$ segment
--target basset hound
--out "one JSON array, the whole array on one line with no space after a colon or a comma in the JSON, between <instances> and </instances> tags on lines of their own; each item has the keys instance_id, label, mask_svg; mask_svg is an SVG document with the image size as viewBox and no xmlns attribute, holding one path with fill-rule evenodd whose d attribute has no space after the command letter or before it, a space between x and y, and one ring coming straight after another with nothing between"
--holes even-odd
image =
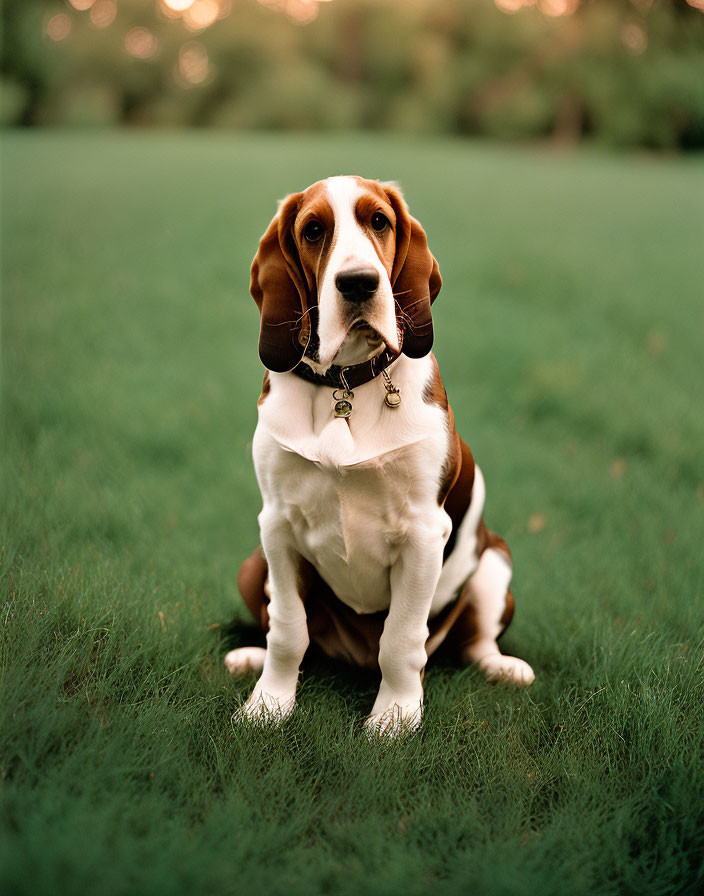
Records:
<instances>
[{"instance_id":1,"label":"basset hound","mask_svg":"<svg viewBox=\"0 0 704 896\"><path fill-rule=\"evenodd\" d=\"M261 544L241 566L237 584L247 606L266 633L267 648L247 647L228 652L225 661L231 673L261 672L252 694L236 715L256 721L280 721L293 711L300 664L311 639L330 656L381 671L380 690L365 724L369 734L395 735L421 725L424 669L429 656L441 646L461 663L475 662L487 679L529 685L535 676L526 661L500 653L497 641L513 617L511 556L505 541L486 527L482 517L486 484L467 444L459 437L434 354L431 306L441 287L441 276L421 225L411 215L396 185L340 175L320 182L284 199L260 242L251 270L251 293L261 313L259 354L265 368L252 454L264 505L259 520Z\"/></svg>"}]
</instances>

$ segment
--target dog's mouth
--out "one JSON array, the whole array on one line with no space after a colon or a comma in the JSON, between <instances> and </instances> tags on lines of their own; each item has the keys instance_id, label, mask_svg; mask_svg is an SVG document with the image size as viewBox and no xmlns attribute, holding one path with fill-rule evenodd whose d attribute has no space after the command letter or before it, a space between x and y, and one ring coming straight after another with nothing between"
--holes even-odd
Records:
<instances>
[{"instance_id":1,"label":"dog's mouth","mask_svg":"<svg viewBox=\"0 0 704 896\"><path fill-rule=\"evenodd\" d=\"M343 366L349 366L364 362L379 352L386 341L382 333L365 318L357 318L347 325L346 334L332 359L322 358L318 355L317 362L323 365L331 363Z\"/></svg>"},{"instance_id":2,"label":"dog's mouth","mask_svg":"<svg viewBox=\"0 0 704 896\"><path fill-rule=\"evenodd\" d=\"M372 334L382 339L381 335L377 329L371 324L367 321L363 319L355 321L350 328L351 331L367 331Z\"/></svg>"},{"instance_id":3,"label":"dog's mouth","mask_svg":"<svg viewBox=\"0 0 704 896\"><path fill-rule=\"evenodd\" d=\"M365 319L361 319L354 322L350 327L350 332L356 332L365 337L369 345L378 345L385 341L381 333Z\"/></svg>"},{"instance_id":4,"label":"dog's mouth","mask_svg":"<svg viewBox=\"0 0 704 896\"><path fill-rule=\"evenodd\" d=\"M384 314L379 314L377 309L372 309L363 316L359 315L362 309L348 309L339 322L337 332L325 342L321 339L318 348L318 363L324 366L332 363L349 365L364 361L380 351L385 344L393 352L400 352L401 335L394 319L388 324L388 332Z\"/></svg>"}]
</instances>

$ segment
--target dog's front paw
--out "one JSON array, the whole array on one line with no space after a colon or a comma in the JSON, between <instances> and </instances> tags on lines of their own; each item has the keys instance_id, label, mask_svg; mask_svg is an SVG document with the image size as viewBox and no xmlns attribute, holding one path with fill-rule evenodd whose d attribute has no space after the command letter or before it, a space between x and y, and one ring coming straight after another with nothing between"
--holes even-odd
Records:
<instances>
[{"instance_id":1,"label":"dog's front paw","mask_svg":"<svg viewBox=\"0 0 704 896\"><path fill-rule=\"evenodd\" d=\"M378 712L373 712L365 721L365 732L370 740L377 738L397 738L411 734L418 730L422 721L422 701L402 704L395 703Z\"/></svg>"},{"instance_id":2,"label":"dog's front paw","mask_svg":"<svg viewBox=\"0 0 704 896\"><path fill-rule=\"evenodd\" d=\"M292 713L295 706L295 693L272 694L257 686L247 701L233 714L233 720L237 723L246 721L260 726L271 725L281 725L286 718Z\"/></svg>"},{"instance_id":3,"label":"dog's front paw","mask_svg":"<svg viewBox=\"0 0 704 896\"><path fill-rule=\"evenodd\" d=\"M483 657L478 663L478 667L488 680L494 682L501 681L524 687L529 685L535 680L535 675L530 665L519 658L496 653Z\"/></svg>"}]
</instances>

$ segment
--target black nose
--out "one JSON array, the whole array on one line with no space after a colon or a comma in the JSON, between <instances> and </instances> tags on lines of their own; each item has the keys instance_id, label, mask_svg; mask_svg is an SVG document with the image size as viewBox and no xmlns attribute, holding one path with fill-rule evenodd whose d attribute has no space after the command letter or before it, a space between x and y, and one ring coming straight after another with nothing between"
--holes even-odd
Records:
<instances>
[{"instance_id":1,"label":"black nose","mask_svg":"<svg viewBox=\"0 0 704 896\"><path fill-rule=\"evenodd\" d=\"M339 272L335 278L336 287L346 300L359 302L368 299L375 293L379 284L379 275L376 270L370 268L366 269L353 269Z\"/></svg>"}]
</instances>

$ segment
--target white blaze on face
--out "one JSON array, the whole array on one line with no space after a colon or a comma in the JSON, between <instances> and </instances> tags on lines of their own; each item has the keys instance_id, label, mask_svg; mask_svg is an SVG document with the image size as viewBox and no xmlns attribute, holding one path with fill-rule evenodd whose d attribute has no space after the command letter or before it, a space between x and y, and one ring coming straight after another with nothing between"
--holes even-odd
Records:
<instances>
[{"instance_id":1,"label":"white blaze on face","mask_svg":"<svg viewBox=\"0 0 704 896\"><path fill-rule=\"evenodd\" d=\"M319 288L319 355L321 365L328 366L333 360L354 322L363 319L380 334L388 347L395 351L399 350L393 293L387 272L368 235L360 225L354 210L364 190L355 178L346 176L328 178L325 183L328 198L334 215L335 227L331 250L323 280ZM359 306L343 298L336 286L335 279L338 273L361 268L375 269L379 275L379 286L374 295Z\"/></svg>"}]
</instances>

